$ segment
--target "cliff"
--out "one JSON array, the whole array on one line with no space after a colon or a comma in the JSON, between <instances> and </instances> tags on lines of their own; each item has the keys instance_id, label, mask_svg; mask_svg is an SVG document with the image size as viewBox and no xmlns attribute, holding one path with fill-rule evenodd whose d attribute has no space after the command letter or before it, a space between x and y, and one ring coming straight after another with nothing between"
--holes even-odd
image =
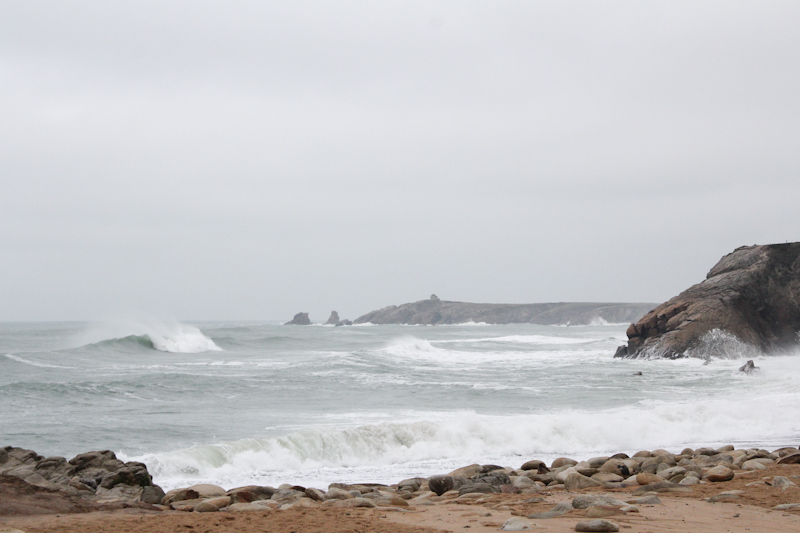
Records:
<instances>
[{"instance_id":1,"label":"cliff","mask_svg":"<svg viewBox=\"0 0 800 533\"><path fill-rule=\"evenodd\" d=\"M800 243L780 244L742 247L723 257L709 272L704 281L691 287L677 296L653 309L627 330L628 343L617 350L616 357L662 357L675 358L691 356L727 355L719 352L733 348L741 352L735 356L748 355L755 350L765 353L782 351L797 345L800 324Z\"/></svg>"},{"instance_id":2,"label":"cliff","mask_svg":"<svg viewBox=\"0 0 800 533\"><path fill-rule=\"evenodd\" d=\"M425 325L435 325L458 324L471 322L494 324L529 323L547 325L586 325L594 323L623 323L635 320L654 307L654 304L644 303L550 303L528 304L490 304L444 301L432 294L431 299L388 307L368 313L356 319L354 323Z\"/></svg>"}]
</instances>

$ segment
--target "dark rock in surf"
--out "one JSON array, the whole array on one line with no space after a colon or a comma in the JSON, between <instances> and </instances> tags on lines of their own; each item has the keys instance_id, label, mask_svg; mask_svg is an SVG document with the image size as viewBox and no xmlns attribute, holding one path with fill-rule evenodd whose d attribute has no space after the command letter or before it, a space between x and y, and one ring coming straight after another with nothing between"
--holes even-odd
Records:
<instances>
[{"instance_id":1,"label":"dark rock in surf","mask_svg":"<svg viewBox=\"0 0 800 533\"><path fill-rule=\"evenodd\" d=\"M333 310L335 311L332 311L330 316L325 325L337 325L341 322L337 311Z\"/></svg>"},{"instance_id":2,"label":"dark rock in surf","mask_svg":"<svg viewBox=\"0 0 800 533\"><path fill-rule=\"evenodd\" d=\"M708 357L714 355L734 357L787 350L797 345L800 326L800 243L779 244L742 247L723 257L710 271L705 280L652 310L627 330L628 344L618 348L615 357L655 357L678 358L687 356Z\"/></svg>"},{"instance_id":3,"label":"dark rock in surf","mask_svg":"<svg viewBox=\"0 0 800 533\"><path fill-rule=\"evenodd\" d=\"M353 325L353 322L347 319L345 319L336 323L335 326L339 327L344 326L349 326Z\"/></svg>"},{"instance_id":4,"label":"dark rock in surf","mask_svg":"<svg viewBox=\"0 0 800 533\"><path fill-rule=\"evenodd\" d=\"M760 369L754 365L754 364L753 360L748 360L743 366L739 368L739 371L749 375L750 374L757 373Z\"/></svg>"},{"instance_id":5,"label":"dark rock in surf","mask_svg":"<svg viewBox=\"0 0 800 533\"><path fill-rule=\"evenodd\" d=\"M309 318L309 313L300 313L296 314L292 320L283 325L311 325L311 322Z\"/></svg>"}]
</instances>

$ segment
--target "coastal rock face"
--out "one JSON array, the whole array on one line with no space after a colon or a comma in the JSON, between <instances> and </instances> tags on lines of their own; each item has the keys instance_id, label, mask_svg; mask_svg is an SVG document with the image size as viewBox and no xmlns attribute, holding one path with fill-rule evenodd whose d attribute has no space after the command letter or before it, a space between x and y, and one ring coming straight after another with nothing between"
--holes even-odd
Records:
<instances>
[{"instance_id":1,"label":"coastal rock face","mask_svg":"<svg viewBox=\"0 0 800 533\"><path fill-rule=\"evenodd\" d=\"M686 356L701 357L715 355L740 357L759 353L779 352L797 345L800 328L800 243L781 244L742 247L725 256L711 269L705 280L652 310L627 330L628 343L617 350L616 357L655 357L678 358Z\"/></svg>"},{"instance_id":2,"label":"coastal rock face","mask_svg":"<svg viewBox=\"0 0 800 533\"><path fill-rule=\"evenodd\" d=\"M112 451L87 452L68 460L62 457L43 457L30 450L8 446L2 449L0 456L0 475L5 486L15 486L15 490L31 495L31 501L24 504L42 507L42 512L75 512L63 509L94 509L96 505L118 502L132 503L145 505L160 502L163 492L158 486L154 485L145 465L138 462L125 462L118 460Z\"/></svg>"},{"instance_id":3,"label":"coastal rock face","mask_svg":"<svg viewBox=\"0 0 800 533\"><path fill-rule=\"evenodd\" d=\"M437 325L473 323L497 324L528 323L546 325L580 325L629 322L637 319L654 307L654 304L644 303L550 303L528 304L488 304L448 301L441 300L433 294L430 299L388 307L368 313L356 319L354 323L425 325Z\"/></svg>"},{"instance_id":4,"label":"coastal rock face","mask_svg":"<svg viewBox=\"0 0 800 533\"><path fill-rule=\"evenodd\" d=\"M311 325L311 322L309 318L309 314L300 312L296 314L291 321L284 324L285 325Z\"/></svg>"}]
</instances>

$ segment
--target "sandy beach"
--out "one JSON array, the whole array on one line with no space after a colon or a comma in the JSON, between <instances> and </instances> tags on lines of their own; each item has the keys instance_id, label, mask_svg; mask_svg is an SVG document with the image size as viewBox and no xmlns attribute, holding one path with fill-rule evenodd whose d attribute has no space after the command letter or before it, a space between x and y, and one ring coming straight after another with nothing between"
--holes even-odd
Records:
<instances>
[{"instance_id":1,"label":"sandy beach","mask_svg":"<svg viewBox=\"0 0 800 533\"><path fill-rule=\"evenodd\" d=\"M599 508L573 509L553 518L524 518L533 514L549 511L558 503L572 501L580 495L605 495L625 502L643 497L641 487L634 485L621 488L592 488L579 490L547 489L535 494L492 494L464 496L444 495L443 499L405 507L367 508L311 508L209 513L131 509L82 513L0 517L0 533L74 532L93 533L125 530L131 533L191 531L203 532L234 532L337 533L384 532L485 531L513 530L506 521L516 518L525 530L548 532L576 531L576 524L593 519ZM786 464L755 471L738 471L731 481L693 485L688 492L657 492L660 503L636 505L626 511L604 505L605 518L630 533L682 532L777 532L800 531L800 509L774 510L775 506L800 502L800 487L791 485L784 489L772 486L771 481L778 475L800 484L800 464ZM732 494L721 501L708 500L723 493Z\"/></svg>"}]
</instances>

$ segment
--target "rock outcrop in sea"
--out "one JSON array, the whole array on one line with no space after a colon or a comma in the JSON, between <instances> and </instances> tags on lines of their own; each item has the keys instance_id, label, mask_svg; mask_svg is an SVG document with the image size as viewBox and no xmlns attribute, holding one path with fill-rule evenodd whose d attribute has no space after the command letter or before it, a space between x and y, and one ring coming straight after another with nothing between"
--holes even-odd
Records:
<instances>
[{"instance_id":1,"label":"rock outcrop in sea","mask_svg":"<svg viewBox=\"0 0 800 533\"><path fill-rule=\"evenodd\" d=\"M721 259L707 274L706 279L652 310L627 330L628 342L617 350L616 357L654 357L677 358L688 356L704 357L715 356L743 357L786 350L797 345L800 328L800 243L742 246Z\"/></svg>"},{"instance_id":2,"label":"rock outcrop in sea","mask_svg":"<svg viewBox=\"0 0 800 533\"><path fill-rule=\"evenodd\" d=\"M330 316L328 320L324 325L344 326L348 326L353 324L351 320L346 319L342 320L340 319L337 311L332 311Z\"/></svg>"},{"instance_id":3,"label":"rock outcrop in sea","mask_svg":"<svg viewBox=\"0 0 800 533\"><path fill-rule=\"evenodd\" d=\"M491 304L445 301L440 299L434 294L430 299L388 307L368 313L356 319L354 323L425 325L440 325L470 323L504 324L527 323L546 325L587 325L595 323L622 323L634 321L653 308L655 304L649 303L549 303L527 304Z\"/></svg>"},{"instance_id":4,"label":"rock outcrop in sea","mask_svg":"<svg viewBox=\"0 0 800 533\"><path fill-rule=\"evenodd\" d=\"M284 324L285 325L310 325L312 324L309 318L309 314L300 312L296 314L291 321Z\"/></svg>"}]
</instances>

